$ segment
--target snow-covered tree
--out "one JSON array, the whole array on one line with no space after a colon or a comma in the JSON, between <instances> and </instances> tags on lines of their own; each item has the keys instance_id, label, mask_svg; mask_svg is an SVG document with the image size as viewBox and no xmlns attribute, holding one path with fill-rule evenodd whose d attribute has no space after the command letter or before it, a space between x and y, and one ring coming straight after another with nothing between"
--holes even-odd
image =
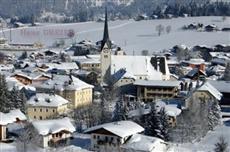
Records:
<instances>
[{"instance_id":1,"label":"snow-covered tree","mask_svg":"<svg viewBox=\"0 0 230 152\"><path fill-rule=\"evenodd\" d=\"M218 103L218 101L214 100L211 104L210 109L209 107L208 122L209 130L213 130L214 128L215 127L221 123L221 111L220 107Z\"/></svg>"},{"instance_id":2,"label":"snow-covered tree","mask_svg":"<svg viewBox=\"0 0 230 152\"><path fill-rule=\"evenodd\" d=\"M169 130L170 126L168 121L169 119L169 118L165 110L165 108L162 108L160 111L159 115L160 125L160 130L161 138L166 141L169 141Z\"/></svg>"},{"instance_id":3,"label":"snow-covered tree","mask_svg":"<svg viewBox=\"0 0 230 152\"><path fill-rule=\"evenodd\" d=\"M0 75L0 112L9 112L9 109L10 111L13 104L9 99L10 95L8 90L7 85L5 78L5 76L4 75Z\"/></svg>"},{"instance_id":4,"label":"snow-covered tree","mask_svg":"<svg viewBox=\"0 0 230 152\"><path fill-rule=\"evenodd\" d=\"M224 80L226 81L230 81L230 62L228 62L226 66L225 72L224 75Z\"/></svg>"},{"instance_id":5,"label":"snow-covered tree","mask_svg":"<svg viewBox=\"0 0 230 152\"><path fill-rule=\"evenodd\" d=\"M32 143L36 142L37 139L36 136L34 128L31 123L28 123L30 122L24 124L24 128L19 131L17 140L16 141L16 148L18 152L26 152L31 151L31 148L33 148L35 152L36 151L36 147L35 146L34 148ZM29 147L30 144L30 150L28 149Z\"/></svg>"},{"instance_id":6,"label":"snow-covered tree","mask_svg":"<svg viewBox=\"0 0 230 152\"><path fill-rule=\"evenodd\" d=\"M19 109L23 112L25 113L25 110L26 98L25 94L14 87L13 88L10 92L11 96L10 94L9 100L13 103L12 104L10 107L17 109Z\"/></svg>"},{"instance_id":7,"label":"snow-covered tree","mask_svg":"<svg viewBox=\"0 0 230 152\"><path fill-rule=\"evenodd\" d=\"M160 122L159 117L156 111L155 103L151 103L151 110L148 116L147 117L147 118L145 126L145 134L150 136L161 137L160 132L161 128L160 127Z\"/></svg>"},{"instance_id":8,"label":"snow-covered tree","mask_svg":"<svg viewBox=\"0 0 230 152\"><path fill-rule=\"evenodd\" d=\"M215 144L215 148L214 151L217 152L228 152L228 144L223 136L222 135L219 139L219 141Z\"/></svg>"}]
</instances>

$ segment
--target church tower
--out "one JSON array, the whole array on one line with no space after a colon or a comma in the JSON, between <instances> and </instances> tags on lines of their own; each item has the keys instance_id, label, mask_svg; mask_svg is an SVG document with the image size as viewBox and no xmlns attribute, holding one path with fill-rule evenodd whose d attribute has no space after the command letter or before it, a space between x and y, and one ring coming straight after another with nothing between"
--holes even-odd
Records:
<instances>
[{"instance_id":1,"label":"church tower","mask_svg":"<svg viewBox=\"0 0 230 152\"><path fill-rule=\"evenodd\" d=\"M107 12L107 8L105 8L105 16L104 31L103 38L101 42L101 81L106 84L109 84L110 80L111 72L111 60L112 50L111 48L112 44L109 37L108 22Z\"/></svg>"}]
</instances>

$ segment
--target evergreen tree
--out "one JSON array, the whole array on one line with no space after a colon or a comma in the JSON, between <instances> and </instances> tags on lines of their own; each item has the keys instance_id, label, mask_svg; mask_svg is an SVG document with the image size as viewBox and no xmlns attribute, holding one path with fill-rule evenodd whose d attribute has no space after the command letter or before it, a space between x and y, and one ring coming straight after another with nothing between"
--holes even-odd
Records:
<instances>
[{"instance_id":1,"label":"evergreen tree","mask_svg":"<svg viewBox=\"0 0 230 152\"><path fill-rule=\"evenodd\" d=\"M160 111L159 117L160 123L161 128L160 126L160 128L161 138L166 141L169 141L169 128L170 128L168 120L169 118L167 114L166 113L165 108L162 108Z\"/></svg>"},{"instance_id":2,"label":"evergreen tree","mask_svg":"<svg viewBox=\"0 0 230 152\"><path fill-rule=\"evenodd\" d=\"M217 152L228 152L228 144L225 140L224 137L221 136L219 139L219 141L215 144L215 148L214 151Z\"/></svg>"},{"instance_id":3,"label":"evergreen tree","mask_svg":"<svg viewBox=\"0 0 230 152\"><path fill-rule=\"evenodd\" d=\"M127 120L128 116L128 109L127 105L125 105L123 100L119 99L121 100L117 100L115 107L115 109L113 115L113 121L116 121Z\"/></svg>"},{"instance_id":4,"label":"evergreen tree","mask_svg":"<svg viewBox=\"0 0 230 152\"><path fill-rule=\"evenodd\" d=\"M209 109L208 120L208 124L209 130L213 130L215 126L219 125L221 123L220 119L221 121L221 111L220 107L218 103L218 100L217 102L216 100L212 102L210 107Z\"/></svg>"},{"instance_id":5,"label":"evergreen tree","mask_svg":"<svg viewBox=\"0 0 230 152\"><path fill-rule=\"evenodd\" d=\"M5 78L5 76L4 75L0 75L0 112L9 112L10 109L11 111L11 107L12 103L10 103L9 96L10 98L9 90L8 92L7 84Z\"/></svg>"},{"instance_id":6,"label":"evergreen tree","mask_svg":"<svg viewBox=\"0 0 230 152\"><path fill-rule=\"evenodd\" d=\"M23 112L25 112L25 106L26 98L24 93L19 91L17 88L13 87L14 88L10 91L8 91L7 83L6 82L5 77L4 75L0 75L0 111L5 113L8 112L13 109L19 109Z\"/></svg>"},{"instance_id":7,"label":"evergreen tree","mask_svg":"<svg viewBox=\"0 0 230 152\"><path fill-rule=\"evenodd\" d=\"M145 128L145 134L151 136L160 137L161 139L160 130L161 130L160 126L160 122L159 117L156 111L155 103L151 103L151 110L148 116L147 117Z\"/></svg>"}]
</instances>

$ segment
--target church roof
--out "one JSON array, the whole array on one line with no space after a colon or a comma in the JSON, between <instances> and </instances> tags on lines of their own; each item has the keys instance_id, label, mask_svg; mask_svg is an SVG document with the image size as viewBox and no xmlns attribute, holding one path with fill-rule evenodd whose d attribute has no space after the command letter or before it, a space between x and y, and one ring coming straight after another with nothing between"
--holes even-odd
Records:
<instances>
[{"instance_id":1,"label":"church roof","mask_svg":"<svg viewBox=\"0 0 230 152\"><path fill-rule=\"evenodd\" d=\"M107 6L105 9L105 16L104 31L103 38L101 42L101 51L104 47L106 43L107 45L110 49L112 44L109 37L108 21L107 10Z\"/></svg>"}]
</instances>

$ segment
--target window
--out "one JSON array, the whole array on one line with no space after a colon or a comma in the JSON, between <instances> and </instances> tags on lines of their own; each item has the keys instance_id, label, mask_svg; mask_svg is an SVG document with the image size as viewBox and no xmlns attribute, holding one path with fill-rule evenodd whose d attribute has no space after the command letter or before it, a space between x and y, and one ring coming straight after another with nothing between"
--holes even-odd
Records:
<instances>
[{"instance_id":1,"label":"window","mask_svg":"<svg viewBox=\"0 0 230 152\"><path fill-rule=\"evenodd\" d=\"M104 58L108 58L108 55L104 55Z\"/></svg>"},{"instance_id":2,"label":"window","mask_svg":"<svg viewBox=\"0 0 230 152\"><path fill-rule=\"evenodd\" d=\"M42 120L42 116L40 116L39 119Z\"/></svg>"},{"instance_id":3,"label":"window","mask_svg":"<svg viewBox=\"0 0 230 152\"><path fill-rule=\"evenodd\" d=\"M46 109L46 112L48 112L48 109Z\"/></svg>"},{"instance_id":4,"label":"window","mask_svg":"<svg viewBox=\"0 0 230 152\"><path fill-rule=\"evenodd\" d=\"M62 137L62 133L59 133L59 137Z\"/></svg>"},{"instance_id":5,"label":"window","mask_svg":"<svg viewBox=\"0 0 230 152\"><path fill-rule=\"evenodd\" d=\"M34 119L36 119L36 116L34 116Z\"/></svg>"},{"instance_id":6,"label":"window","mask_svg":"<svg viewBox=\"0 0 230 152\"><path fill-rule=\"evenodd\" d=\"M36 112L36 108L34 108L34 112Z\"/></svg>"},{"instance_id":7,"label":"window","mask_svg":"<svg viewBox=\"0 0 230 152\"><path fill-rule=\"evenodd\" d=\"M55 109L53 109L53 113L55 113Z\"/></svg>"},{"instance_id":8,"label":"window","mask_svg":"<svg viewBox=\"0 0 230 152\"><path fill-rule=\"evenodd\" d=\"M40 109L40 112L42 112L42 109Z\"/></svg>"}]
</instances>

